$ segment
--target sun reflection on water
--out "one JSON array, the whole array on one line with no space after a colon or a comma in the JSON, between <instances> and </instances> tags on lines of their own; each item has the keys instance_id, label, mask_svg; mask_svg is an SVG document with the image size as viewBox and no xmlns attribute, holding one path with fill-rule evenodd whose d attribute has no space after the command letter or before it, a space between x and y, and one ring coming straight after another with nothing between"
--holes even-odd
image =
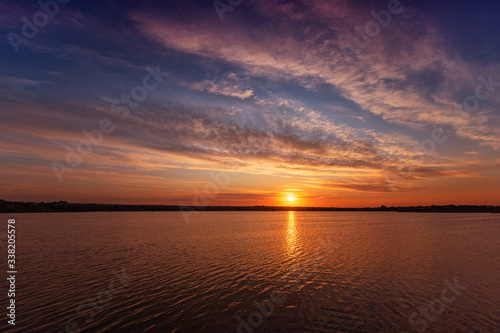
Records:
<instances>
[{"instance_id":1,"label":"sun reflection on water","mask_svg":"<svg viewBox=\"0 0 500 333\"><path fill-rule=\"evenodd\" d=\"M286 247L288 254L288 255L293 256L295 253L297 249L297 231L295 221L295 212L293 211L289 211L288 214L288 218L286 236Z\"/></svg>"}]
</instances>

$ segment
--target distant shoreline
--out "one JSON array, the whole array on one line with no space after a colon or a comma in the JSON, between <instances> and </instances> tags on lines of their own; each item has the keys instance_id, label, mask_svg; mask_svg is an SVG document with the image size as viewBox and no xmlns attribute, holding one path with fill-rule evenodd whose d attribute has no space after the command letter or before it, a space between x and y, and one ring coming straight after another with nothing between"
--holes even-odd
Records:
<instances>
[{"instance_id":1,"label":"distant shoreline","mask_svg":"<svg viewBox=\"0 0 500 333\"><path fill-rule=\"evenodd\" d=\"M212 211L336 211L385 212L389 211L398 212L470 213L500 213L500 206L484 205L445 205L390 207L383 206L377 207L353 208L327 207L306 207L284 206L193 206L171 205L136 205L114 204L76 203L69 203L65 201L52 202L48 203L42 202L38 203L32 202L15 202L0 200L0 213L41 213L45 212L49 213L60 212L109 212L132 211L176 211L189 212Z\"/></svg>"}]
</instances>

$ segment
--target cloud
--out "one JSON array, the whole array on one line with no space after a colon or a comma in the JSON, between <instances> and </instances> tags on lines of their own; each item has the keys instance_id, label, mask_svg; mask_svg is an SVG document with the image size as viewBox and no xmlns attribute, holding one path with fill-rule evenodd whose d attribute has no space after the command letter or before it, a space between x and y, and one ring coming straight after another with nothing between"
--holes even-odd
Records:
<instances>
[{"instance_id":1,"label":"cloud","mask_svg":"<svg viewBox=\"0 0 500 333\"><path fill-rule=\"evenodd\" d=\"M162 6L134 6L128 3L109 1L105 5L116 10L106 23L93 9L61 12L41 34L26 46L26 57L42 57L52 66L31 77L31 60L25 64L24 73L10 67L10 59L5 60L5 76L0 79L2 106L0 149L7 168L3 175L12 184L28 184L23 177L36 184L40 197L47 185L57 181L50 167L52 161L65 161L67 145L75 147L82 138L81 130L95 128L103 117L111 118L117 127L68 178L68 184L81 186L91 191L91 184L107 184L127 193L135 188L145 198L159 196L162 188L172 191L171 197L190 198L189 185L201 183L200 175L207 170L229 169L247 172L247 184L254 185L252 176L267 177L265 190L246 191L244 186L220 195L230 202L238 197L250 200L276 197L282 188L307 188L309 198L330 198L344 192L364 192L377 198L390 192L406 193L423 192L429 179L440 179L443 185L451 178L478 178L498 170L498 161L492 161L495 149L500 151L500 117L495 114L500 102L500 94L494 95L475 112L456 110L467 96L475 93L478 75L500 72L498 64L467 63L450 45L441 27L405 2L403 13L392 16L392 22L348 61L342 48L354 43L355 27L363 29L373 18L369 11L383 9L387 1L368 2L304 0L300 1L256 0L244 4L226 15L222 25L211 5L175 2ZM111 101L131 92L146 74L144 67L157 63L171 74L159 89L148 92L147 98L123 121L109 109ZM434 128L443 128L449 138L431 154L424 153L417 142L431 137ZM4 12L2 27L20 26L18 20L8 19ZM25 15L35 7L12 7L12 13ZM103 197L116 195L103 187ZM48 81L56 82L47 89Z\"/></svg>"},{"instance_id":2,"label":"cloud","mask_svg":"<svg viewBox=\"0 0 500 333\"><path fill-rule=\"evenodd\" d=\"M327 185L333 189L346 189L354 191L365 192L409 192L420 191L426 188L419 186L414 186L402 184L396 185L386 181L382 180L375 180L377 181L371 180L367 180L364 182L337 182Z\"/></svg>"},{"instance_id":3,"label":"cloud","mask_svg":"<svg viewBox=\"0 0 500 333\"><path fill-rule=\"evenodd\" d=\"M345 43L353 43L355 26L363 26L372 19L367 8L359 8L338 0L334 5L312 0L297 3L265 2L256 2L255 9L268 18L258 26L247 27L244 20L230 19L223 25L198 24L209 20L203 16L182 22L172 19L166 19L152 13L138 12L131 15L141 33L162 43L165 47L186 53L226 62L239 67L249 75L285 82L294 79L307 88L313 82L324 82L338 89L345 97L388 122L422 130L429 126L442 125L453 126L455 119L443 115L462 102L464 97L460 92L473 93L476 84L473 69L450 50L436 27L422 19L414 10L408 9L398 16L394 16L391 23L348 63L341 49ZM487 125L478 133L477 126L484 124L484 117L472 113L458 128L459 135L500 150L500 139L496 138L493 124ZM307 7L307 11L301 12L301 6Z\"/></svg>"},{"instance_id":4,"label":"cloud","mask_svg":"<svg viewBox=\"0 0 500 333\"><path fill-rule=\"evenodd\" d=\"M37 86L41 84L50 84L50 82L33 80L23 78L13 77L5 76L7 77L0 77L0 86L4 85L8 88L22 88L32 86Z\"/></svg>"},{"instance_id":5,"label":"cloud","mask_svg":"<svg viewBox=\"0 0 500 333\"><path fill-rule=\"evenodd\" d=\"M237 84L226 81L225 80L217 83L212 81L206 80L205 81L192 83L184 83L181 84L191 89L218 95L233 97L241 99L248 99L254 95L253 89L246 89L239 86Z\"/></svg>"}]
</instances>

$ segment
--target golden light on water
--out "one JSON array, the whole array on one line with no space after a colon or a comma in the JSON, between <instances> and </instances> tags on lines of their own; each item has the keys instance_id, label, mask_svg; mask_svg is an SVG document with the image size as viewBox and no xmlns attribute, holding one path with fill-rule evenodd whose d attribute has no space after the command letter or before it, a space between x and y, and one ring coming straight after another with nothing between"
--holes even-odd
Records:
<instances>
[{"instance_id":1,"label":"golden light on water","mask_svg":"<svg viewBox=\"0 0 500 333\"><path fill-rule=\"evenodd\" d=\"M288 214L287 228L286 235L286 247L288 254L288 255L292 256L295 252L297 247L297 231L295 223L295 212L293 211L289 211Z\"/></svg>"}]
</instances>

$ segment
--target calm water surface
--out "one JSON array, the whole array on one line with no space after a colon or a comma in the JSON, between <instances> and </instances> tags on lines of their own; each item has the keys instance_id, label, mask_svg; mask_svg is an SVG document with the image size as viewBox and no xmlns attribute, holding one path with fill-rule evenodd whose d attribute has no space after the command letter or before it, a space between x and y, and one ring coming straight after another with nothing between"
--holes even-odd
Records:
<instances>
[{"instance_id":1,"label":"calm water surface","mask_svg":"<svg viewBox=\"0 0 500 333\"><path fill-rule=\"evenodd\" d=\"M98 213L0 214L2 225L6 226L8 217L16 217L18 269L16 329L8 327L4 309L0 332L70 332L175 332L419 332L500 332L500 214L469 214L369 212L204 212L191 216L189 225L178 212L106 212ZM7 284L0 299L5 310ZM453 293L444 280L458 285ZM6 241L2 238L2 253L6 253Z\"/></svg>"}]
</instances>

